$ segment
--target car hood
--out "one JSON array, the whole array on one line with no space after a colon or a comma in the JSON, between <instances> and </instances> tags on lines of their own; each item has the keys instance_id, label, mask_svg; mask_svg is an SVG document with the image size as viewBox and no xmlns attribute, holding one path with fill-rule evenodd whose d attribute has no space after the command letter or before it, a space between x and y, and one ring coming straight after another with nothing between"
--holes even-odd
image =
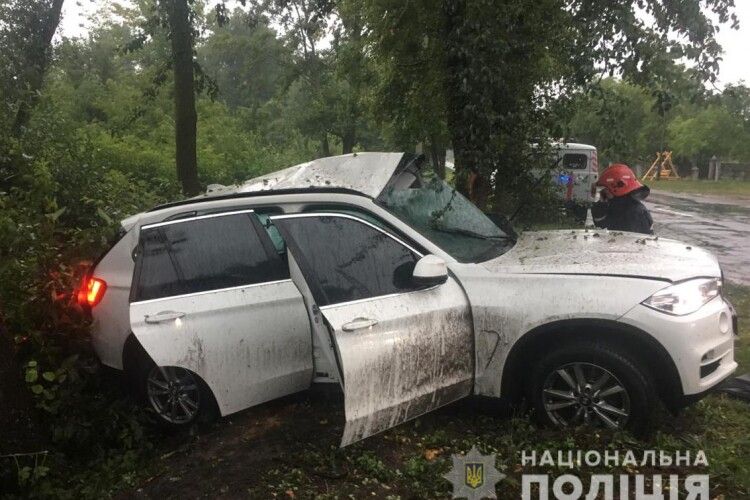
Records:
<instances>
[{"instance_id":1,"label":"car hood","mask_svg":"<svg viewBox=\"0 0 750 500\"><path fill-rule=\"evenodd\" d=\"M720 277L721 271L717 260L714 255L705 250L679 241L634 233L612 232L605 230L562 230L523 233L511 250L499 257L483 263L488 270L509 273L532 273L627 276L666 280L673 282L695 277Z\"/></svg>"}]
</instances>

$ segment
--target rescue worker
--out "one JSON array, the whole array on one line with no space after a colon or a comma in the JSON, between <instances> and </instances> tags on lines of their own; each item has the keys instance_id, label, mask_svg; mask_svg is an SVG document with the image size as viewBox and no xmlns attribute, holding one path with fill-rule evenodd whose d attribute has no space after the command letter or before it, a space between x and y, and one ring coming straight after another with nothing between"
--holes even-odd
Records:
<instances>
[{"instance_id":1,"label":"rescue worker","mask_svg":"<svg viewBox=\"0 0 750 500\"><path fill-rule=\"evenodd\" d=\"M653 220L650 213L641 200L645 199L651 191L648 187L640 183L636 176L626 164L612 164L600 176L596 184L603 188L600 192L603 199L593 204L591 210L594 223L597 227L612 230L634 232L646 234L653 234L652 226Z\"/></svg>"}]
</instances>

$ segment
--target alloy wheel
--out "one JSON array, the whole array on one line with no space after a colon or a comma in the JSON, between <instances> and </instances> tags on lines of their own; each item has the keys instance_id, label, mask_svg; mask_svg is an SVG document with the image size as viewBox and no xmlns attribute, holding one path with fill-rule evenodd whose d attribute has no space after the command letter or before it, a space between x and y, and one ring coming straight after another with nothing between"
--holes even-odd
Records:
<instances>
[{"instance_id":1,"label":"alloy wheel","mask_svg":"<svg viewBox=\"0 0 750 500\"><path fill-rule=\"evenodd\" d=\"M547 415L556 425L563 426L589 425L621 430L625 426L630 415L630 397L625 387L616 376L603 367L592 363L575 362L561 366L553 371L547 376L542 389L542 399Z\"/></svg>"},{"instance_id":2,"label":"alloy wheel","mask_svg":"<svg viewBox=\"0 0 750 500\"><path fill-rule=\"evenodd\" d=\"M200 391L196 380L192 373L182 368L176 367L162 367L156 366L151 370L147 379L147 392L148 398L153 408L163 420L173 424L183 424L191 422L196 416L199 410L200 400Z\"/></svg>"}]
</instances>

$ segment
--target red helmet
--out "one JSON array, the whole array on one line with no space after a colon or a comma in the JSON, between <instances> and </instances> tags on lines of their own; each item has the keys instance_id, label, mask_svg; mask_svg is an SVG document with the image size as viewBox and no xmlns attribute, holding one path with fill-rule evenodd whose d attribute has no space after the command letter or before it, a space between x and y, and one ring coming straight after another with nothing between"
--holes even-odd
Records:
<instances>
[{"instance_id":1,"label":"red helmet","mask_svg":"<svg viewBox=\"0 0 750 500\"><path fill-rule=\"evenodd\" d=\"M612 195L616 197L621 197L637 191L645 191L649 189L641 183L631 169L626 164L613 164L606 169L600 175L596 185L607 188Z\"/></svg>"}]
</instances>

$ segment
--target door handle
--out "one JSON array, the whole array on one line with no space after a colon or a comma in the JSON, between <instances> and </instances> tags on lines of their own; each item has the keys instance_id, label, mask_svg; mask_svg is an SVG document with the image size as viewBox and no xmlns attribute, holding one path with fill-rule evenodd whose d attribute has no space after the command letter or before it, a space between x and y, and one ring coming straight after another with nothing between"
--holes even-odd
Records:
<instances>
[{"instance_id":1,"label":"door handle","mask_svg":"<svg viewBox=\"0 0 750 500\"><path fill-rule=\"evenodd\" d=\"M145 315L144 319L146 323L158 323L177 319L182 318L186 314L183 312L167 311L163 311L153 315Z\"/></svg>"},{"instance_id":2,"label":"door handle","mask_svg":"<svg viewBox=\"0 0 750 500\"><path fill-rule=\"evenodd\" d=\"M357 330L371 327L379 323L374 319L364 318L360 317L353 320L343 325L342 326L343 331L353 331Z\"/></svg>"}]
</instances>

